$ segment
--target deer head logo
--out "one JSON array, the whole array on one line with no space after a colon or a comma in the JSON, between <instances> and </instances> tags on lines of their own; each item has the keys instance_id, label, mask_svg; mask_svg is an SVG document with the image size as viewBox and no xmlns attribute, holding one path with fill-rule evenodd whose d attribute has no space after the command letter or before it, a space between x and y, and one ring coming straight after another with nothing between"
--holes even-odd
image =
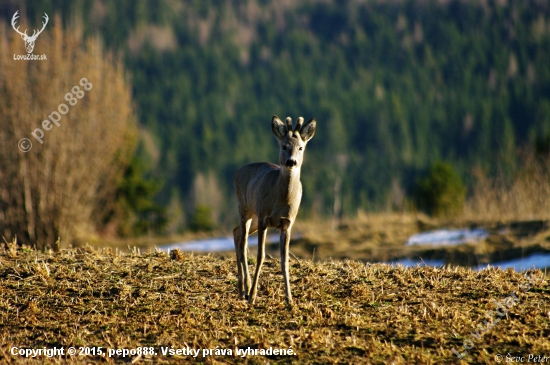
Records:
<instances>
[{"instance_id":1,"label":"deer head logo","mask_svg":"<svg viewBox=\"0 0 550 365\"><path fill-rule=\"evenodd\" d=\"M46 12L44 16L45 22L43 22L43 26L40 31L34 30L33 35L29 36L26 34L27 30L23 32L19 31L19 25L16 29L16 21L18 17L18 12L17 10L12 19L11 24L14 30L21 35L25 43L25 47L28 54L32 53L34 48L35 42L38 36L44 29L47 24L49 19Z\"/></svg>"}]
</instances>

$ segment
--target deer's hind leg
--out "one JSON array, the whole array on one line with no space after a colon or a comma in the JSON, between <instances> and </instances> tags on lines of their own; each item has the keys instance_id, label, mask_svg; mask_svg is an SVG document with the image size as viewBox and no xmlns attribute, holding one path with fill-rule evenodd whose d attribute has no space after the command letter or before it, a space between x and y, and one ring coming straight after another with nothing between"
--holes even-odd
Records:
<instances>
[{"instance_id":1,"label":"deer's hind leg","mask_svg":"<svg viewBox=\"0 0 550 365\"><path fill-rule=\"evenodd\" d=\"M251 286L251 280L248 265L248 235L257 231L257 219L252 219L254 218L252 214L246 214L248 215L241 214L241 222L239 226L235 227L233 231L236 254L238 274L238 283L239 297L242 299L247 299Z\"/></svg>"},{"instance_id":2,"label":"deer's hind leg","mask_svg":"<svg viewBox=\"0 0 550 365\"><path fill-rule=\"evenodd\" d=\"M237 268L238 274L237 272L239 298L244 299L245 295L244 290L243 271L241 263L241 248L240 250L241 244L241 229L240 225L233 229L234 242L235 248Z\"/></svg>"},{"instance_id":3,"label":"deer's hind leg","mask_svg":"<svg viewBox=\"0 0 550 365\"><path fill-rule=\"evenodd\" d=\"M265 223L261 222L263 221L259 219L257 220L261 223L258 223L258 247L256 269L253 281L252 288L250 292L249 298L249 304L254 304L256 297L257 293L257 289L261 268L265 260L265 244L267 228Z\"/></svg>"}]
</instances>

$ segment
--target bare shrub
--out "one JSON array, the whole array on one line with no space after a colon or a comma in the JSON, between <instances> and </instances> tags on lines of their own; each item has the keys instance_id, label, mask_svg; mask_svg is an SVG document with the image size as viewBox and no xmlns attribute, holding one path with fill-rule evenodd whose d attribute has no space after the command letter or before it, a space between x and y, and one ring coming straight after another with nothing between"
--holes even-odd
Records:
<instances>
[{"instance_id":1,"label":"bare shrub","mask_svg":"<svg viewBox=\"0 0 550 365\"><path fill-rule=\"evenodd\" d=\"M0 23L0 233L8 237L17 236L18 242L42 248L49 246L55 248L59 236L64 244L77 243L95 230L115 200L113 195L134 150L137 135L131 101L131 92L120 61L103 50L98 37L83 41L81 28L62 30L60 17L56 17L36 41L35 54L46 54L47 61L31 61L13 60L13 54L25 54L22 39L5 22ZM83 90L80 81L83 77L94 85L73 107L64 98L76 86ZM69 107L68 113L61 116L58 127L52 122L48 131L41 124L63 103ZM18 149L18 140L28 138L34 145L26 154ZM44 133L42 145L30 134L39 127Z\"/></svg>"},{"instance_id":2,"label":"bare shrub","mask_svg":"<svg viewBox=\"0 0 550 365\"><path fill-rule=\"evenodd\" d=\"M191 209L191 216L195 214L199 211L202 212L206 209L209 210L207 214L213 225L219 224L222 209L224 204L224 198L222 190L220 189L218 181L213 171L209 171L206 173L198 172L195 176L192 188L189 193L188 204Z\"/></svg>"},{"instance_id":3,"label":"bare shrub","mask_svg":"<svg viewBox=\"0 0 550 365\"><path fill-rule=\"evenodd\" d=\"M480 168L474 168L473 173L477 181L474 186L472 195L465 207L465 217L468 219L499 220L503 221L518 220L550 219L550 158L523 152L518 166L510 176L500 172L495 178L488 177L486 172Z\"/></svg>"}]
</instances>

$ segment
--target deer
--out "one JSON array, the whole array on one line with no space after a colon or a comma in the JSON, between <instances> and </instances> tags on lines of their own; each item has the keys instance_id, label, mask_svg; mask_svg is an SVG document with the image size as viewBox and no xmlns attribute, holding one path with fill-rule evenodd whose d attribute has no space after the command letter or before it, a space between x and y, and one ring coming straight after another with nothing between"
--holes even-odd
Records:
<instances>
[{"instance_id":1,"label":"deer","mask_svg":"<svg viewBox=\"0 0 550 365\"><path fill-rule=\"evenodd\" d=\"M47 24L49 19L46 13L44 15L45 22L41 23L44 25L40 31L34 30L33 35L29 37L27 34L27 29L23 32L19 31L19 25L16 29L16 21L18 17L18 11L16 11L12 18L11 24L14 30L21 35L25 43L25 47L28 54L32 53L34 48L36 39L42 32L45 28Z\"/></svg>"},{"instance_id":2,"label":"deer","mask_svg":"<svg viewBox=\"0 0 550 365\"><path fill-rule=\"evenodd\" d=\"M250 305L254 305L256 299L258 282L262 266L265 260L265 248L267 228L271 227L280 230L279 243L282 275L284 280L285 298L288 307L292 307L293 301L291 293L289 273L289 249L291 230L298 212L302 195L302 185L300 181L300 173L306 146L308 142L314 135L316 128L316 120L312 119L304 124L304 118L299 117L296 125L293 129L291 117L287 117L285 125L276 115L272 117L271 126L272 132L278 140L279 148L279 165L266 162L251 163L241 167L236 172L234 178L234 186L237 197L240 224L233 229L234 242L236 253L238 277L238 289L240 299L247 299ZM258 232L258 247L256 267L252 286L248 266L248 235Z\"/></svg>"}]
</instances>

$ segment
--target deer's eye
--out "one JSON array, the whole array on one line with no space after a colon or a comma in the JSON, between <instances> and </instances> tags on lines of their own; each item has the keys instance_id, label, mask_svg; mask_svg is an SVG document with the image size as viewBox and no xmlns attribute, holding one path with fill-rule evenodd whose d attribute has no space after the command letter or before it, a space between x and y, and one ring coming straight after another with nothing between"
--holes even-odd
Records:
<instances>
[{"instance_id":1,"label":"deer's eye","mask_svg":"<svg viewBox=\"0 0 550 365\"><path fill-rule=\"evenodd\" d=\"M303 150L303 147L300 147L299 150Z\"/></svg>"}]
</instances>

